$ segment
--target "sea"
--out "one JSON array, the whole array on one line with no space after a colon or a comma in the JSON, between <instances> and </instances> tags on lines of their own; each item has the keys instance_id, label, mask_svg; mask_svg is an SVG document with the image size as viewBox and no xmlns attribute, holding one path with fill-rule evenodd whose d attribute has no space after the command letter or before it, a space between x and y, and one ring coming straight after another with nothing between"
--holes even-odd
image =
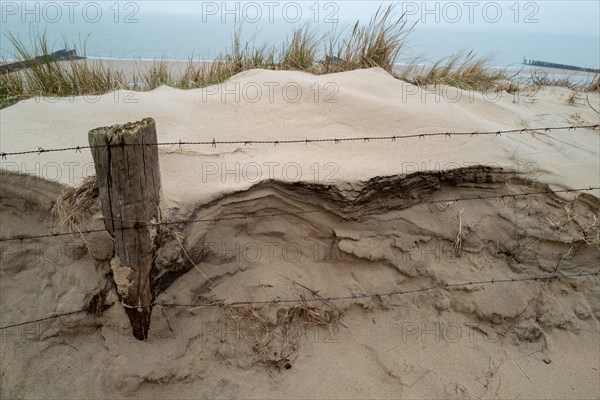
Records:
<instances>
[{"instance_id":1,"label":"sea","mask_svg":"<svg viewBox=\"0 0 600 400\"><path fill-rule=\"evenodd\" d=\"M231 49L235 32L239 32L242 45L250 47L267 43L278 47L289 39L293 30L306 27L323 40L324 47L332 33L341 37L350 32L356 19L366 24L377 10L377 2L171 2L150 1L128 2L20 2L1 1L1 26L0 59L13 60L14 49L7 35L14 35L28 45L35 35L45 34L52 50L75 48L89 57L144 60L212 60ZM437 2L431 3L413 2L411 8L402 3L402 11L411 15L403 19L407 36L397 63L414 63L430 65L455 53L473 51L477 56L489 58L492 66L513 69L521 69L524 58L596 69L600 68L600 40L597 27L585 31L575 23L569 28L540 23L543 10L531 8L532 3L484 2L482 7L489 6L482 19L477 12L467 17L466 3L454 2L458 7L446 9ZM427 7L422 15L414 7ZM491 23L497 15L502 15L503 19ZM528 18L538 23L526 24ZM500 6L494 12L492 3ZM459 13L463 18L455 23ZM522 24L516 24L517 19L521 19Z\"/></svg>"}]
</instances>

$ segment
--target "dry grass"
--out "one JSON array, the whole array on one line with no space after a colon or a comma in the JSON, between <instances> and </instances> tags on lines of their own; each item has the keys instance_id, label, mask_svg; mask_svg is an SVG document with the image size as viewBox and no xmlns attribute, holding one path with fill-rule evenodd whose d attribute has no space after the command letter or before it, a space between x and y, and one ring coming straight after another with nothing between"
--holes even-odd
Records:
<instances>
[{"instance_id":1,"label":"dry grass","mask_svg":"<svg viewBox=\"0 0 600 400\"><path fill-rule=\"evenodd\" d=\"M289 70L314 71L314 69L317 51L319 44L316 31L311 31L307 25L293 32L292 39L284 45L282 52L281 60L279 64L279 68Z\"/></svg>"},{"instance_id":2,"label":"dry grass","mask_svg":"<svg viewBox=\"0 0 600 400\"><path fill-rule=\"evenodd\" d=\"M431 67L419 67L414 63L405 67L400 73L399 78L419 86L432 85L448 85L467 90L488 90L493 87L497 86L498 81L506 79L506 75L503 71L493 70L490 66L490 58L479 58L472 52L466 53L458 53L437 62ZM516 90L512 85L509 90Z\"/></svg>"},{"instance_id":3,"label":"dry grass","mask_svg":"<svg viewBox=\"0 0 600 400\"><path fill-rule=\"evenodd\" d=\"M76 188L68 188L57 200L51 212L58 225L67 227L72 232L78 232L77 227L88 218L96 212L96 208L99 195L99 191L95 175L86 178L80 186Z\"/></svg>"},{"instance_id":4,"label":"dry grass","mask_svg":"<svg viewBox=\"0 0 600 400\"><path fill-rule=\"evenodd\" d=\"M393 5L384 9L380 8L366 26L356 23L348 35L330 35L323 62L318 63L317 54L322 41L317 32L305 26L295 30L278 52L274 46L266 44L256 46L253 41L242 44L240 31L235 31L231 51L217 58L213 63L197 66L191 60L181 78L175 80L170 72L170 65L165 60L157 61L148 71L140 72L133 79L133 85L127 85L123 71L110 70L97 62L92 62L87 59L79 60L55 61L48 55L52 53L45 34L34 34L29 46L13 35L6 35L15 50L14 60L31 62L30 68L0 76L0 108L13 104L20 100L36 96L60 96L100 94L116 89L129 88L140 90L150 90L162 85L169 85L184 89L203 87L224 82L232 76L246 70L258 68L276 70L299 70L314 73L327 73L379 66L391 72L394 63L403 45L407 32L404 21L392 17L395 9ZM65 40L64 48L70 47ZM33 62L38 56L43 59Z\"/></svg>"},{"instance_id":5,"label":"dry grass","mask_svg":"<svg viewBox=\"0 0 600 400\"><path fill-rule=\"evenodd\" d=\"M228 345L235 346L236 352L241 353L242 357L246 357L253 363L281 369L290 368L298 353L300 342L303 337L313 338L319 334L316 330L321 329L329 332L321 335L332 335L332 331L336 328L342 315L341 311L325 301L320 301L322 307L314 306L303 293L300 297L300 302L293 306L278 308L276 303L271 304L262 309L254 308L250 306L222 306L225 314L221 321L227 326L228 338L235 337L234 342ZM266 318L264 311L274 313L274 318Z\"/></svg>"},{"instance_id":6,"label":"dry grass","mask_svg":"<svg viewBox=\"0 0 600 400\"><path fill-rule=\"evenodd\" d=\"M599 74L595 76L595 78L589 84L583 87L583 91L588 92L600 92L600 74Z\"/></svg>"},{"instance_id":7,"label":"dry grass","mask_svg":"<svg viewBox=\"0 0 600 400\"><path fill-rule=\"evenodd\" d=\"M233 75L226 64L218 61L213 63L205 64L199 66L190 59L182 76L178 81L176 81L174 86L183 89L189 89L200 88L224 82L227 79Z\"/></svg>"},{"instance_id":8,"label":"dry grass","mask_svg":"<svg viewBox=\"0 0 600 400\"><path fill-rule=\"evenodd\" d=\"M380 7L365 25L357 21L353 26L321 36L307 25L298 28L280 48L270 44L255 45L254 39L242 44L240 31L235 31L231 49L210 63L200 64L192 62L192 58L181 76L175 77L171 74L171 67L166 60L156 61L150 69L137 73L132 82L126 82L123 71L109 69L96 62L85 60L54 61L48 55L53 52L48 45L45 34L33 36L31 46L27 46L17 37L8 34L8 39L15 49L15 60L27 61L46 56L42 61L32 62L32 67L22 71L4 74L0 78L0 108L8 106L20 100L35 96L60 96L100 94L117 89L150 90L162 85L168 85L183 89L200 88L224 82L235 74L254 68L274 70L298 70L318 74L334 73L362 68L380 67L391 73L412 29L401 16L397 17L395 4L384 8ZM406 67L399 77L417 85L445 84L467 89L486 90L496 81L504 77L503 73L490 69L488 59L477 59L473 53L460 53L438 62L431 68L425 69L414 64ZM510 85L509 90L518 90ZM65 48L71 47L65 42Z\"/></svg>"},{"instance_id":9,"label":"dry grass","mask_svg":"<svg viewBox=\"0 0 600 400\"><path fill-rule=\"evenodd\" d=\"M586 82L576 79L576 72L568 76L554 77L550 76L545 70L537 70L532 73L530 77L524 80L523 83L534 88L539 88L545 86L553 86L564 87L583 92L589 92L600 91L600 75L598 75L593 79Z\"/></svg>"},{"instance_id":10,"label":"dry grass","mask_svg":"<svg viewBox=\"0 0 600 400\"><path fill-rule=\"evenodd\" d=\"M403 46L409 32L400 18L394 19L392 16L396 7L390 6L384 9L379 9L367 25L363 26L357 21L352 30L346 33L332 32L322 37L316 31L305 25L293 31L291 38L285 42L278 52L275 46L267 44L257 45L252 40L242 45L241 32L235 31L231 52L217 58L211 65L195 66L190 60L182 79L176 83L176 87L187 88L201 87L223 82L232 76L243 71L256 68L272 70L298 70L318 74L338 72L363 68L380 67L390 72ZM318 61L319 48L324 40L323 59Z\"/></svg>"},{"instance_id":11,"label":"dry grass","mask_svg":"<svg viewBox=\"0 0 600 400\"><path fill-rule=\"evenodd\" d=\"M276 61L276 53L275 49L265 44L261 46L256 47L251 43L241 44L241 32L235 31L231 52L221 56L212 62L200 64L195 63L190 59L181 79L171 82L172 86L183 89L200 88L221 83L233 76L244 71L257 68L264 69L275 69L279 65Z\"/></svg>"},{"instance_id":12,"label":"dry grass","mask_svg":"<svg viewBox=\"0 0 600 400\"><path fill-rule=\"evenodd\" d=\"M583 241L589 246L594 246L600 250L600 212L597 212L598 218L595 214L591 214L593 218L593 222L586 224L580 224L582 228L583 232L581 239Z\"/></svg>"},{"instance_id":13,"label":"dry grass","mask_svg":"<svg viewBox=\"0 0 600 400\"><path fill-rule=\"evenodd\" d=\"M567 100L567 103L570 104L575 104L578 98L577 97L577 93L573 92L572 92Z\"/></svg>"},{"instance_id":14,"label":"dry grass","mask_svg":"<svg viewBox=\"0 0 600 400\"><path fill-rule=\"evenodd\" d=\"M12 105L25 98L24 94L26 90L25 82L21 73L13 73L11 74L5 74L0 77L0 109Z\"/></svg>"},{"instance_id":15,"label":"dry grass","mask_svg":"<svg viewBox=\"0 0 600 400\"><path fill-rule=\"evenodd\" d=\"M457 235L453 244L454 252L455 256L457 257L461 257L462 255L462 244L463 240L462 227L462 219L461 215L464 210L463 208L458 214L459 222L459 227Z\"/></svg>"},{"instance_id":16,"label":"dry grass","mask_svg":"<svg viewBox=\"0 0 600 400\"><path fill-rule=\"evenodd\" d=\"M325 52L325 57L322 63L322 73L338 72L362 68L380 67L391 73L394 65L412 29L407 27L403 15L394 19L395 6L391 5L386 8L379 8L368 24L363 26L357 21L349 35L330 33Z\"/></svg>"},{"instance_id":17,"label":"dry grass","mask_svg":"<svg viewBox=\"0 0 600 400\"><path fill-rule=\"evenodd\" d=\"M146 88L154 88L158 87L162 85L172 85L172 77L170 73L170 68L168 63L164 60L159 61L155 61L150 69L142 77Z\"/></svg>"},{"instance_id":18,"label":"dry grass","mask_svg":"<svg viewBox=\"0 0 600 400\"><path fill-rule=\"evenodd\" d=\"M50 56L51 52L45 33L40 35L34 35L29 46L25 45L19 38L11 34L5 36L15 49L14 57L18 61L29 61L29 68L17 72L2 74L0 78L0 108L5 107L20 100L35 96L55 96L62 97L72 95L94 95L125 87L125 80L122 72L111 70L103 66L98 62L93 62L87 59L74 59L63 61L56 61ZM85 42L82 47L85 57ZM69 47L65 40L65 48Z\"/></svg>"},{"instance_id":19,"label":"dry grass","mask_svg":"<svg viewBox=\"0 0 600 400\"><path fill-rule=\"evenodd\" d=\"M535 87L552 86L564 87L574 89L578 87L573 81L572 77L567 77L553 78L549 77L547 72L543 71L538 71L531 76L529 81L530 85Z\"/></svg>"}]
</instances>

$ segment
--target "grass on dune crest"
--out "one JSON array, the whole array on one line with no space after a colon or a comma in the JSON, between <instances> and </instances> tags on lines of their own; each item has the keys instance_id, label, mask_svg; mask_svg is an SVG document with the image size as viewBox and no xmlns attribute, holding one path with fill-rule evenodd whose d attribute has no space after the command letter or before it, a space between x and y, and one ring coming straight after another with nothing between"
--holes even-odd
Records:
<instances>
[{"instance_id":1,"label":"grass on dune crest","mask_svg":"<svg viewBox=\"0 0 600 400\"><path fill-rule=\"evenodd\" d=\"M305 26L293 32L291 40L285 43L282 50L280 63L276 66L281 69L288 70L312 71L316 62L319 43L318 33L305 25Z\"/></svg>"},{"instance_id":2,"label":"grass on dune crest","mask_svg":"<svg viewBox=\"0 0 600 400\"><path fill-rule=\"evenodd\" d=\"M490 67L490 58L477 58L473 51L466 53L458 53L437 62L433 66L429 67L417 66L416 62L403 68L398 77L403 80L419 86L432 85L448 85L467 90L488 90L493 87L497 87L498 82L507 78L506 74L502 71Z\"/></svg>"},{"instance_id":3,"label":"grass on dune crest","mask_svg":"<svg viewBox=\"0 0 600 400\"><path fill-rule=\"evenodd\" d=\"M575 92L600 92L600 74L596 74L592 79L582 80L577 78L576 72L574 72L570 75L562 75L558 77L552 75L546 71L540 69L540 70L533 71L529 77L520 78L518 84L524 87L537 89L544 86L561 87L567 88L572 90Z\"/></svg>"},{"instance_id":4,"label":"grass on dune crest","mask_svg":"<svg viewBox=\"0 0 600 400\"><path fill-rule=\"evenodd\" d=\"M403 16L395 17L396 6L392 5L384 8L380 7L370 20L364 25L358 21L345 29L331 31L323 35L306 25L294 30L290 37L279 47L267 43L256 46L253 40L242 44L241 30L235 30L231 48L212 62L194 62L192 56L183 72L173 74L173 65L167 60L157 60L145 70L137 72L127 80L124 71L105 67L100 60L80 59L57 61L48 56L53 50L49 45L45 34L32 34L31 44L27 46L17 37L10 34L6 35L13 47L15 60L29 62L30 68L0 75L0 108L7 107L21 100L37 96L59 96L96 95L119 89L150 90L163 85L184 89L199 88L221 83L241 72L251 69L284 70L295 70L318 74L341 72L363 68L380 67L393 74L398 78L420 86L441 84L476 90L504 89L509 91L519 90L521 84L511 83L502 71L489 67L490 59L476 57L473 52L455 54L428 67L419 66L416 60L398 72L394 70L395 63L405 47L413 26L407 26ZM569 82L553 82L542 76L535 76L525 85L560 84L568 86ZM595 81L581 90L598 91L600 83L597 76ZM65 40L63 48L71 48ZM85 42L83 54L85 58Z\"/></svg>"},{"instance_id":5,"label":"grass on dune crest","mask_svg":"<svg viewBox=\"0 0 600 400\"><path fill-rule=\"evenodd\" d=\"M546 71L538 70L533 72L529 78L525 79L525 83L529 85L534 87L551 86L555 86L569 88L575 90L580 90L585 89L585 85L578 84L574 83L573 75L569 76L562 76L558 78L550 76Z\"/></svg>"},{"instance_id":6,"label":"grass on dune crest","mask_svg":"<svg viewBox=\"0 0 600 400\"><path fill-rule=\"evenodd\" d=\"M410 31L401 17L396 19L392 18L395 7L393 5L384 9L380 8L366 25L362 25L357 21L352 30L347 33L343 30L338 33L334 31L322 36L316 31L305 25L293 31L291 38L284 42L279 52L275 46L264 44L259 46L249 43L242 45L239 31L235 31L232 48L229 53L217 58L211 65L197 66L190 60L181 80L175 83L176 87L188 88L199 87L222 82L234 75L243 71L256 68L271 70L297 70L317 74L322 74L347 71L362 68L381 67L390 73Z\"/></svg>"},{"instance_id":7,"label":"grass on dune crest","mask_svg":"<svg viewBox=\"0 0 600 400\"><path fill-rule=\"evenodd\" d=\"M295 30L279 49L269 43L257 46L252 43L242 44L240 30L235 30L231 49L210 63L194 63L191 58L182 74L174 78L169 62L164 60L155 61L151 67L144 71L138 71L131 82L126 81L124 72L103 67L100 61L92 61L88 59L60 61L54 60L48 55L52 53L45 34L32 34L31 46L27 46L17 37L10 34L6 36L15 49L14 60L30 62L30 68L0 76L0 109L20 100L36 96L63 96L99 94L118 89L150 90L162 85L168 85L183 89L198 88L220 83L241 72L256 68L274 70L296 70L319 74L346 71L360 68L381 67L390 72L404 44L409 32L401 18L393 18L395 5L385 8L380 8L365 26L358 21L349 32L330 33L321 37L318 32L305 25ZM70 47L65 40L64 48Z\"/></svg>"},{"instance_id":8,"label":"grass on dune crest","mask_svg":"<svg viewBox=\"0 0 600 400\"><path fill-rule=\"evenodd\" d=\"M0 78L0 108L14 103L20 100L38 95L64 97L62 96L100 94L127 86L123 74L119 71L115 71L102 66L100 62L83 59L63 61L56 61L49 56L52 51L49 46L45 33L33 37L31 44L28 48L19 38L11 34L5 35L15 49L15 60L29 62L28 68L15 72L3 74Z\"/></svg>"},{"instance_id":9,"label":"grass on dune crest","mask_svg":"<svg viewBox=\"0 0 600 400\"><path fill-rule=\"evenodd\" d=\"M367 25L361 25L357 20L348 38L341 34L330 33L325 51L326 55L322 64L322 73L340 72L362 68L380 67L391 73L394 65L413 27L407 27L403 15L397 18L393 17L394 6L390 6L384 9L380 7Z\"/></svg>"},{"instance_id":10,"label":"grass on dune crest","mask_svg":"<svg viewBox=\"0 0 600 400\"><path fill-rule=\"evenodd\" d=\"M151 88L155 88L164 85L170 85L172 81L172 78L169 65L167 61L163 60L159 61L155 60L152 65L145 74L141 77L145 87Z\"/></svg>"},{"instance_id":11,"label":"grass on dune crest","mask_svg":"<svg viewBox=\"0 0 600 400\"><path fill-rule=\"evenodd\" d=\"M584 91L589 92L600 92L600 74L597 74L594 80L584 87Z\"/></svg>"},{"instance_id":12,"label":"grass on dune crest","mask_svg":"<svg viewBox=\"0 0 600 400\"><path fill-rule=\"evenodd\" d=\"M233 76L241 72L252 69L275 69L280 63L277 59L275 48L266 44L256 47L251 43L242 44L241 39L241 32L237 29L234 33L233 41L231 50L227 53L220 56L212 62L198 63L193 61L193 57L189 59L188 63L182 75L179 79L170 81L169 85L183 89L199 88L221 83ZM301 31L295 31L293 35L301 35ZM151 89L157 86L148 86Z\"/></svg>"}]
</instances>

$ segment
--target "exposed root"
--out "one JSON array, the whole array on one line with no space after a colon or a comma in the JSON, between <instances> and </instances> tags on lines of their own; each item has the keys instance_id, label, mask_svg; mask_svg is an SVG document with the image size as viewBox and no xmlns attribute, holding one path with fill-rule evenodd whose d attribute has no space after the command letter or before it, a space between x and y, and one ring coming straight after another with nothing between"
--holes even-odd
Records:
<instances>
[{"instance_id":1,"label":"exposed root","mask_svg":"<svg viewBox=\"0 0 600 400\"><path fill-rule=\"evenodd\" d=\"M456 257L461 257L462 255L462 221L461 214L464 210L464 208L458 213L459 223L459 230L457 234L456 238L454 242L454 253Z\"/></svg>"},{"instance_id":2,"label":"exposed root","mask_svg":"<svg viewBox=\"0 0 600 400\"><path fill-rule=\"evenodd\" d=\"M90 314L94 315L98 317L107 309L111 306L107 301L107 296L111 286L107 285L103 289L92 296L88 303L86 307L86 311Z\"/></svg>"},{"instance_id":3,"label":"exposed root","mask_svg":"<svg viewBox=\"0 0 600 400\"><path fill-rule=\"evenodd\" d=\"M170 229L163 225L161 230L168 232L179 244L183 254L198 272L211 284L213 284L213 282L197 265L192 259L186 250L182 240L182 236L173 230Z\"/></svg>"}]
</instances>

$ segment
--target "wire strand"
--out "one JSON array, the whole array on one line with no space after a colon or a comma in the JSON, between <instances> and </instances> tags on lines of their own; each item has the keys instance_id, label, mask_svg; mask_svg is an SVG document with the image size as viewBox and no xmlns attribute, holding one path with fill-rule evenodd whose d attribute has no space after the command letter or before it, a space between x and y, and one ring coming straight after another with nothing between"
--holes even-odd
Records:
<instances>
[{"instance_id":1,"label":"wire strand","mask_svg":"<svg viewBox=\"0 0 600 400\"><path fill-rule=\"evenodd\" d=\"M539 131L549 132L556 131L582 129L600 129L600 124L591 124L589 125L576 125L556 127L526 128L506 130L489 131L457 132L444 132L426 133L406 135L352 137L332 138L324 138L310 139L306 138L274 140L252 140L248 139L242 140L218 141L214 139L211 141L187 141L148 143L119 143L100 145L75 146L71 147L43 149L41 146L34 150L30 150L11 152L0 152L0 158L5 159L9 156L32 154L36 154L40 155L44 153L56 152L73 151L80 153L85 149L112 147L139 146L171 146L194 145L208 145L215 147L218 145L230 145L235 144L247 146L257 144L281 145L286 144L331 143L337 144L344 142L361 142L366 143L372 141L385 141L389 140L393 142L397 140L416 138L422 139L430 137L475 136L496 136L508 134L523 133Z\"/></svg>"},{"instance_id":2,"label":"wire strand","mask_svg":"<svg viewBox=\"0 0 600 400\"><path fill-rule=\"evenodd\" d=\"M225 304L229 306L252 305L286 303L302 303L310 301L336 301L360 299L369 298L377 296L391 296L411 294L425 292L440 289L445 289L453 287L463 287L477 285L512 283L531 281L538 281L560 279L566 279L593 276L599 276L600 272L592 273L580 273L564 275L552 275L540 277L532 277L504 279L495 279L480 281L474 281L451 284L443 284L407 290L399 290L390 292L343 296L339 297L322 297L322 296L304 299L279 299L260 301L239 301ZM217 306L226 305L223 303L180 304L176 303L154 303L154 305L168 307L194 307Z\"/></svg>"},{"instance_id":3,"label":"wire strand","mask_svg":"<svg viewBox=\"0 0 600 400\"><path fill-rule=\"evenodd\" d=\"M298 215L336 211L344 211L344 208L330 208L332 209L309 210L305 210L260 214L249 213L239 216L187 220L176 220L159 222L137 221L127 221L112 219L116 221L129 222L134 225L130 227L117 227L113 229L117 231L143 228L143 227L211 222L218 222L234 220L241 220L265 218L270 218L279 216ZM512 198L529 196L547 194L580 192L600 190L600 187L590 187L586 188L555 190L549 190L533 192L480 196L472 196L460 198L422 201L410 204L411 207L418 205L427 204L448 203L464 201ZM72 235L74 232L59 232L39 235L21 235L5 238L0 238L0 242L18 241L66 236ZM106 229L79 230L75 233L84 234L106 232Z\"/></svg>"},{"instance_id":4,"label":"wire strand","mask_svg":"<svg viewBox=\"0 0 600 400\"><path fill-rule=\"evenodd\" d=\"M75 311L67 312L59 314L55 314L49 317L41 318L34 320L14 324L6 326L0 327L0 330L2 330L21 326L49 320L56 319L66 316L80 313L86 311L86 309L82 309Z\"/></svg>"},{"instance_id":5,"label":"wire strand","mask_svg":"<svg viewBox=\"0 0 600 400\"><path fill-rule=\"evenodd\" d=\"M566 275L551 275L536 277L494 279L479 281L473 281L449 284L443 284L415 289L399 290L389 292L342 296L318 297L299 299L278 299L259 301L239 301L228 303L219 302L191 304L169 303L154 302L149 305L141 306L142 307L154 306L167 307L179 307L192 308L230 306L276 304L305 303L312 301L337 301L361 299L369 298L377 296L390 296L405 295L430 291L440 289L445 289L478 285L502 284L509 283L516 283L530 281L540 281L570 279L574 279L595 276L600 276L600 270L599 272L564 274ZM57 314L51 316L9 325L0 327L1 330L42 322L80 313L87 311L86 309L79 310Z\"/></svg>"}]
</instances>

